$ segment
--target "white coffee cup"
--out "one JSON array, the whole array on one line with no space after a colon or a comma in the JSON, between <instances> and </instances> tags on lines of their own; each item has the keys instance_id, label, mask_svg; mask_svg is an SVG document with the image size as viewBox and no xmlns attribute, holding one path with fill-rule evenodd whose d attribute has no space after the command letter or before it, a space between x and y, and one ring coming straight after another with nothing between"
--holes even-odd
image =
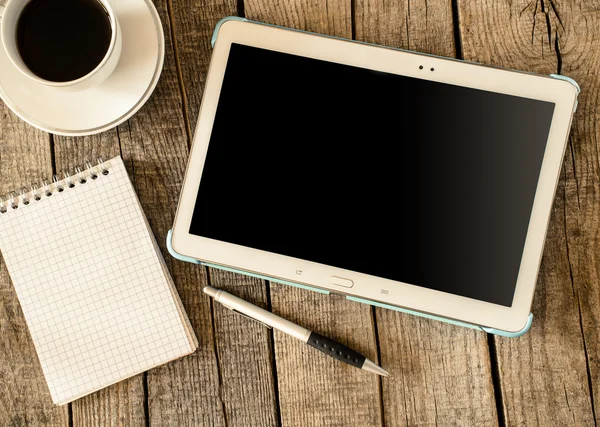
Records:
<instances>
[{"instance_id":1,"label":"white coffee cup","mask_svg":"<svg viewBox=\"0 0 600 427\"><path fill-rule=\"evenodd\" d=\"M112 32L109 47L102 61L89 73L75 80L63 82L55 82L41 78L33 73L22 60L18 50L17 41L17 25L21 13L30 0L0 0L0 39L9 59L20 72L34 81L44 85L71 90L83 90L100 84L113 72L117 65L120 57L122 45L122 34L115 14L108 0L96 0L104 7L108 14Z\"/></svg>"}]
</instances>

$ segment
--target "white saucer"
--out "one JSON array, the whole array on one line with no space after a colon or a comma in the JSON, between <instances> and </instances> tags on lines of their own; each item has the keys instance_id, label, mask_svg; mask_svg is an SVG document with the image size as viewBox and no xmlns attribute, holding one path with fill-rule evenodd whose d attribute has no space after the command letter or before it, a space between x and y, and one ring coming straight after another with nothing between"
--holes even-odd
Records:
<instances>
[{"instance_id":1,"label":"white saucer","mask_svg":"<svg viewBox=\"0 0 600 427\"><path fill-rule=\"evenodd\" d=\"M164 58L164 36L159 16L151 0L112 0L111 4L119 21L122 32L122 51L118 65L112 74L98 86L78 92L70 92L40 84L21 74L8 58L4 49L0 44L0 96L11 110L28 123L42 130L60 135L71 136L79 136L100 133L116 126L125 121L138 111L149 98L157 83L162 70Z\"/></svg>"}]
</instances>

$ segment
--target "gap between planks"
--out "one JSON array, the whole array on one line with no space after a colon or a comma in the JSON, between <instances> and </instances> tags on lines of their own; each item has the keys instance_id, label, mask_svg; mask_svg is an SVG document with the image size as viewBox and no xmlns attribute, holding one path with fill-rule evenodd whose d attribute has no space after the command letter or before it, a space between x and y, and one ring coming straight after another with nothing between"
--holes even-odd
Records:
<instances>
[{"instance_id":1,"label":"gap between planks","mask_svg":"<svg viewBox=\"0 0 600 427\"><path fill-rule=\"evenodd\" d=\"M173 51L178 80L182 103L182 112L185 125L185 129L187 137L187 142L188 150L191 150L192 139L191 127L188 112L188 102L183 77L179 56L179 52L177 42L175 23L173 12L172 0L166 0L167 12L169 20L169 28L171 35Z\"/></svg>"}]
</instances>

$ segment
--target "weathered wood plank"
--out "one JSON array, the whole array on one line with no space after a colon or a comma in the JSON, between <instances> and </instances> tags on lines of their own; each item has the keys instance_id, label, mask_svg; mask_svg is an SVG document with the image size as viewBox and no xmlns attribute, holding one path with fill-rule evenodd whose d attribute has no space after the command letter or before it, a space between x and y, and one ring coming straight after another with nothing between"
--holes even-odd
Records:
<instances>
[{"instance_id":1,"label":"weathered wood plank","mask_svg":"<svg viewBox=\"0 0 600 427\"><path fill-rule=\"evenodd\" d=\"M197 266L174 260L166 250L165 237L172 225L188 155L188 141L182 106L183 102L175 59L167 1L154 1L162 20L165 37L165 62L161 78L154 94L145 106L129 121L118 128L122 154L142 205L176 285L199 341L199 349L192 355L147 372L149 424L159 426L226 425L221 401L218 370L214 349L213 324L209 301L202 296L201 289L207 282L205 270Z\"/></svg>"},{"instance_id":2,"label":"weathered wood plank","mask_svg":"<svg viewBox=\"0 0 600 427\"><path fill-rule=\"evenodd\" d=\"M393 376L383 379L383 400L386 425L498 425L488 347L486 335L469 329L461 328L388 310L377 308L377 323L382 363ZM358 0L356 4L356 40L419 51L449 57L455 57L452 10L451 2Z\"/></svg>"},{"instance_id":3,"label":"weathered wood plank","mask_svg":"<svg viewBox=\"0 0 600 427\"><path fill-rule=\"evenodd\" d=\"M597 125L600 120L600 80L598 70L600 66L600 48L597 41L600 24L600 1L575 1L558 4L545 1L550 14L554 37L558 40L562 72L578 81L582 88L579 100L579 106L572 125L570 144L565 161L565 216L568 256L584 340L584 347L592 389L592 404L597 425L600 421L600 234L600 173L598 143L600 131ZM573 411L589 411L586 402L582 408L574 407L572 396L568 395L569 401Z\"/></svg>"},{"instance_id":4,"label":"weathered wood plank","mask_svg":"<svg viewBox=\"0 0 600 427\"><path fill-rule=\"evenodd\" d=\"M143 385L144 380L142 374L130 379L122 381L114 385L78 400L72 403L72 408L73 426L145 426L145 422L146 418L144 410L144 401L145 397Z\"/></svg>"},{"instance_id":5,"label":"weathered wood plank","mask_svg":"<svg viewBox=\"0 0 600 427\"><path fill-rule=\"evenodd\" d=\"M273 369L272 334L259 325L246 321L217 304L213 307L216 347L220 372L223 407L228 426L276 425L278 421L275 385ZM194 130L202 97L212 50L211 39L216 23L223 17L237 14L237 2L233 0L222 1L208 0L197 1L187 0L174 0L172 11L180 70L186 102L185 104L190 126ZM210 275L210 284L218 288L222 288L262 306L266 306L266 285L264 281L212 269Z\"/></svg>"},{"instance_id":6,"label":"weathered wood plank","mask_svg":"<svg viewBox=\"0 0 600 427\"><path fill-rule=\"evenodd\" d=\"M272 336L269 329L258 323L238 315L218 304L213 304L215 331L215 337L221 375L223 400L227 416L228 426L276 426L278 422L273 366ZM263 308L268 309L267 292L264 281L241 275L210 268L210 282L212 286L229 292Z\"/></svg>"},{"instance_id":7,"label":"weathered wood plank","mask_svg":"<svg viewBox=\"0 0 600 427\"><path fill-rule=\"evenodd\" d=\"M216 304L213 310L222 392L222 398L228 426L267 425L276 425L278 420L273 371L272 334L259 325L247 321ZM223 17L237 14L237 2L233 0L223 2L211 0L199 2L188 0L179 0L173 3L173 14L175 21L175 33L179 62L186 98L187 115L193 130L196 123L212 52L211 39L216 23ZM262 306L266 306L266 285L264 281L217 270L210 270L210 284L218 288L222 288Z\"/></svg>"},{"instance_id":8,"label":"weathered wood plank","mask_svg":"<svg viewBox=\"0 0 600 427\"><path fill-rule=\"evenodd\" d=\"M204 90L208 68L212 52L211 40L213 32L217 22L224 17L237 15L237 0L173 0L173 15L175 35L179 64L183 83L188 119L193 131L195 126Z\"/></svg>"},{"instance_id":9,"label":"weathered wood plank","mask_svg":"<svg viewBox=\"0 0 600 427\"><path fill-rule=\"evenodd\" d=\"M53 405L20 305L3 260L0 260L0 334L2 341L0 348L0 423L13 426L34 425L59 426L67 426L69 422L68 406L57 407ZM50 136L33 128L16 117L4 104L0 102L0 195L52 175L52 165L50 149Z\"/></svg>"},{"instance_id":10,"label":"weathered wood plank","mask_svg":"<svg viewBox=\"0 0 600 427\"><path fill-rule=\"evenodd\" d=\"M144 426L146 418L144 410L144 402L146 397L144 391L144 380L142 374L114 385L78 400L72 403L73 426L114 425ZM85 167L85 162L89 161L95 165L98 157L108 159L120 154L119 141L117 131L114 129L97 135L78 138L54 136L55 170L59 171L65 171L72 174L76 166Z\"/></svg>"},{"instance_id":11,"label":"weathered wood plank","mask_svg":"<svg viewBox=\"0 0 600 427\"><path fill-rule=\"evenodd\" d=\"M443 56L455 57L455 47L453 29L452 5L450 0L440 1L413 0L409 2L401 0L356 0L355 11L356 39L361 41Z\"/></svg>"},{"instance_id":12,"label":"weathered wood plank","mask_svg":"<svg viewBox=\"0 0 600 427\"><path fill-rule=\"evenodd\" d=\"M149 104L133 119L119 127L123 156L138 196L172 275L199 342L199 348L194 354L150 371L147 373L149 418L151 425L222 425L223 420L219 398L218 372L213 348L212 319L208 302L201 299L200 290L207 282L203 268L173 260L165 249L165 237L172 224L183 173L183 157L181 151L187 150L184 127L181 118L181 110L175 110L168 99L165 86L160 84L156 94ZM165 117L165 124L158 130L152 126L153 117ZM171 110L165 112L163 104L171 104Z\"/></svg>"},{"instance_id":13,"label":"weathered wood plank","mask_svg":"<svg viewBox=\"0 0 600 427\"><path fill-rule=\"evenodd\" d=\"M118 135L116 128L97 135L82 137L66 137L57 135L53 135L54 143L55 169L61 176L63 171L73 174L75 166L86 167L84 162L89 161L94 165L97 165L97 159L101 157L107 160L113 157L120 155L120 148Z\"/></svg>"},{"instance_id":14,"label":"weathered wood plank","mask_svg":"<svg viewBox=\"0 0 600 427\"><path fill-rule=\"evenodd\" d=\"M331 358L285 334L275 331L275 350L282 426L309 426L382 426L379 379L375 374L360 370ZM336 340L360 352L377 363L377 352L372 312L369 306L353 303L340 296L325 295L278 284L271 284L271 297L273 312L291 321Z\"/></svg>"},{"instance_id":15,"label":"weathered wood plank","mask_svg":"<svg viewBox=\"0 0 600 427\"><path fill-rule=\"evenodd\" d=\"M583 88L580 104L556 196L533 306L534 322L530 332L520 339L495 338L502 393L504 415L507 425L590 425L594 423L588 380L584 343L581 327L580 309L586 313L586 345L597 337L598 289L598 183L597 155L595 122L598 118L597 104L598 78L589 71L598 60L598 49L590 36L598 25L597 13L585 13L588 3L561 6L560 19L557 14L559 4L545 0L523 1L509 3L489 1L475 2L459 0L460 32L465 59L501 66L543 73L558 72L561 66L565 73L579 79ZM563 47L569 46L570 56L559 54ZM597 357L597 353L591 353L590 361ZM591 298L586 302L581 295Z\"/></svg>"},{"instance_id":16,"label":"weathered wood plank","mask_svg":"<svg viewBox=\"0 0 600 427\"><path fill-rule=\"evenodd\" d=\"M212 319L209 302L201 296L201 288L208 283L204 270L200 267L174 260L165 249L165 237L172 224L184 169L182 153L187 150L185 132L181 118L181 110L175 109L171 100L176 99L166 84L159 84L157 92L146 107L135 117L119 128L123 156L137 193L173 278L199 342L199 349L193 354L147 372L149 421L151 425L167 426L202 425L225 425L221 408L219 384L212 329ZM160 131L151 125L155 117L164 117Z\"/></svg>"},{"instance_id":17,"label":"weathered wood plank","mask_svg":"<svg viewBox=\"0 0 600 427\"><path fill-rule=\"evenodd\" d=\"M391 311L377 309L377 319L382 365L389 369L391 377L383 380L383 400L386 425L460 425L491 426L498 425L487 340L485 333Z\"/></svg>"},{"instance_id":18,"label":"weathered wood plank","mask_svg":"<svg viewBox=\"0 0 600 427\"><path fill-rule=\"evenodd\" d=\"M244 0L244 6L245 15L249 19L287 27L347 38L352 38L351 0L296 0L281 2L273 2L265 0Z\"/></svg>"}]
</instances>

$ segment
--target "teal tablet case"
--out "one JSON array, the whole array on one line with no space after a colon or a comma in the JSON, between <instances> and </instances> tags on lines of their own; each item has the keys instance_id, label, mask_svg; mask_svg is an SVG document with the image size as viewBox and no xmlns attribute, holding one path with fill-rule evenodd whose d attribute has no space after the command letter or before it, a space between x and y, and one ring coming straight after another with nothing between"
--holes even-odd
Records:
<instances>
[{"instance_id":1,"label":"teal tablet case","mask_svg":"<svg viewBox=\"0 0 600 427\"><path fill-rule=\"evenodd\" d=\"M532 325L533 316L530 312L526 324L521 331L512 332L481 326L447 318L432 315L352 296L345 296L350 300L375 306L398 311L459 326L465 327L504 337L517 337L526 333ZM169 230L167 237L167 247L170 253L174 258L191 263L204 265L223 270L255 277L261 279L284 284L325 294L329 294L329 291L312 287L306 285L251 273L244 271L203 262L193 258L181 255L174 251L171 244L172 234L172 230ZM301 30L287 28L249 20L240 17L230 16L220 20L216 25L211 41L213 48L216 42L220 27L226 22L232 20L250 22L257 24L276 27L294 31L305 32ZM414 52L401 49L377 45L314 33L310 33L329 38L335 38L350 42L370 45L414 53L426 56L431 56L451 60L466 62L461 60ZM579 85L572 79L565 76L550 73L550 77L567 81L576 87L578 94L580 91Z\"/></svg>"}]
</instances>

